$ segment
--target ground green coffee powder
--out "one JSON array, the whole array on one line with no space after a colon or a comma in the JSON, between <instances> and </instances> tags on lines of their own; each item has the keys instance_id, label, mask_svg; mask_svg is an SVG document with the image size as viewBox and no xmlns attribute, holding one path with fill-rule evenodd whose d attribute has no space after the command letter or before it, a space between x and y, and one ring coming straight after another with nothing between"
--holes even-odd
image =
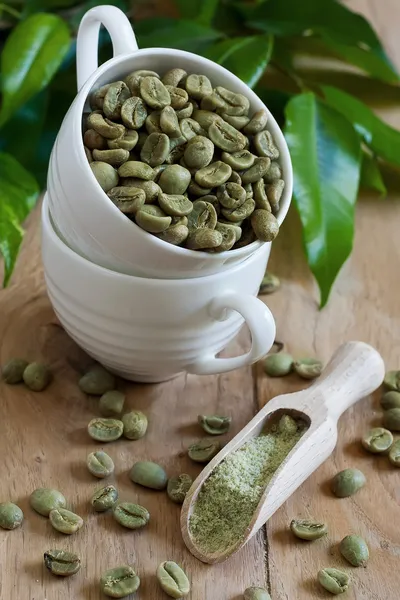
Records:
<instances>
[{"instance_id":1,"label":"ground green coffee powder","mask_svg":"<svg viewBox=\"0 0 400 600\"><path fill-rule=\"evenodd\" d=\"M238 450L225 459L215 470L205 483L197 499L190 521L190 532L198 547L206 553L222 552L238 542L243 537L261 498L263 491L277 469L307 429L305 422L294 419L288 415L283 415L279 421L265 432L245 444Z\"/></svg>"}]
</instances>

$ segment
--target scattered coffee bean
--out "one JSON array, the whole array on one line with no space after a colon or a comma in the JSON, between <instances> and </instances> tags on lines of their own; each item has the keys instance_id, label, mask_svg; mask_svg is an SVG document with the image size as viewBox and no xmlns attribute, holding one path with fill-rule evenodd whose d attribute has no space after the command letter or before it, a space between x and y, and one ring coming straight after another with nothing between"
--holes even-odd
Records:
<instances>
[{"instance_id":1,"label":"scattered coffee bean","mask_svg":"<svg viewBox=\"0 0 400 600\"><path fill-rule=\"evenodd\" d=\"M158 490L162 490L166 488L168 479L166 472L161 466L156 463L149 461L140 461L134 464L130 472L130 478L133 482L152 489Z\"/></svg>"},{"instance_id":2,"label":"scattered coffee bean","mask_svg":"<svg viewBox=\"0 0 400 600\"><path fill-rule=\"evenodd\" d=\"M87 458L87 465L89 472L98 478L104 478L110 475L114 472L114 462L108 454L103 451L97 451L89 454Z\"/></svg>"},{"instance_id":3,"label":"scattered coffee bean","mask_svg":"<svg viewBox=\"0 0 400 600\"><path fill-rule=\"evenodd\" d=\"M2 529L11 530L18 528L22 524L24 517L22 510L15 504L10 502L6 502L4 503L0 503L0 526Z\"/></svg>"},{"instance_id":4,"label":"scattered coffee bean","mask_svg":"<svg viewBox=\"0 0 400 600\"><path fill-rule=\"evenodd\" d=\"M364 475L360 470L353 468L348 468L336 474L332 481L332 490L335 495L340 498L348 497L353 495L365 485L366 479Z\"/></svg>"},{"instance_id":5,"label":"scattered coffee bean","mask_svg":"<svg viewBox=\"0 0 400 600\"><path fill-rule=\"evenodd\" d=\"M293 365L294 371L301 377L305 379L313 379L321 375L323 368L323 363L317 359L313 358L304 358L295 361Z\"/></svg>"},{"instance_id":6,"label":"scattered coffee bean","mask_svg":"<svg viewBox=\"0 0 400 600\"><path fill-rule=\"evenodd\" d=\"M109 442L114 441L118 439L122 436L123 432L123 422L117 419L98 418L94 418L89 422L88 427L88 432L91 438L97 441L104 442Z\"/></svg>"},{"instance_id":7,"label":"scattered coffee bean","mask_svg":"<svg viewBox=\"0 0 400 600\"><path fill-rule=\"evenodd\" d=\"M339 548L340 552L345 559L351 564L356 567L365 567L369 558L369 552L368 547L364 539L357 535L347 535L341 542Z\"/></svg>"},{"instance_id":8,"label":"scattered coffee bean","mask_svg":"<svg viewBox=\"0 0 400 600\"><path fill-rule=\"evenodd\" d=\"M397 440L392 446L390 449L389 454L389 460L392 465L396 467L400 467L400 440Z\"/></svg>"},{"instance_id":9,"label":"scattered coffee bean","mask_svg":"<svg viewBox=\"0 0 400 600\"><path fill-rule=\"evenodd\" d=\"M328 531L327 525L324 523L311 520L307 519L299 519L295 520L292 520L290 524L290 528L293 534L297 537L301 539L310 541L314 540L319 539L326 535Z\"/></svg>"},{"instance_id":10,"label":"scattered coffee bean","mask_svg":"<svg viewBox=\"0 0 400 600\"><path fill-rule=\"evenodd\" d=\"M220 435L224 434L228 432L231 424L231 417L228 417L216 415L198 415L198 421L200 425L201 425L205 432L211 435Z\"/></svg>"},{"instance_id":11,"label":"scattered coffee bean","mask_svg":"<svg viewBox=\"0 0 400 600\"><path fill-rule=\"evenodd\" d=\"M92 395L98 395L100 396L111 390L115 389L115 377L100 365L94 365L79 381L79 388L85 393Z\"/></svg>"},{"instance_id":12,"label":"scattered coffee bean","mask_svg":"<svg viewBox=\"0 0 400 600\"><path fill-rule=\"evenodd\" d=\"M125 400L125 395L117 390L112 390L107 392L102 395L99 401L99 410L101 414L105 417L118 417L122 412L124 406Z\"/></svg>"},{"instance_id":13,"label":"scattered coffee bean","mask_svg":"<svg viewBox=\"0 0 400 600\"><path fill-rule=\"evenodd\" d=\"M318 573L318 580L321 586L332 594L337 595L341 594L347 591L349 587L350 583L350 579L348 575L344 572L334 568L327 568L321 569Z\"/></svg>"},{"instance_id":14,"label":"scattered coffee bean","mask_svg":"<svg viewBox=\"0 0 400 600\"><path fill-rule=\"evenodd\" d=\"M181 567L176 563L172 561L165 561L160 564L157 570L157 579L163 591L170 597L178 599L188 595L190 591L190 583L187 576Z\"/></svg>"},{"instance_id":15,"label":"scattered coffee bean","mask_svg":"<svg viewBox=\"0 0 400 600\"><path fill-rule=\"evenodd\" d=\"M279 289L280 285L280 281L276 275L267 272L264 277L261 283L259 291L260 295L273 293Z\"/></svg>"},{"instance_id":16,"label":"scattered coffee bean","mask_svg":"<svg viewBox=\"0 0 400 600\"><path fill-rule=\"evenodd\" d=\"M29 389L33 391L38 392L42 391L47 388L52 380L52 374L50 370L45 365L34 362L28 365L25 369L23 373L23 378L24 382Z\"/></svg>"},{"instance_id":17,"label":"scattered coffee bean","mask_svg":"<svg viewBox=\"0 0 400 600\"><path fill-rule=\"evenodd\" d=\"M81 560L76 554L68 551L55 549L53 550L49 550L44 553L44 562L46 567L53 575L65 577L73 575L78 572L81 566Z\"/></svg>"},{"instance_id":18,"label":"scattered coffee bean","mask_svg":"<svg viewBox=\"0 0 400 600\"><path fill-rule=\"evenodd\" d=\"M264 370L267 375L271 377L281 377L286 375L290 373L293 369L294 361L293 357L289 354L284 352L277 352L279 353L274 353L267 356L264 361Z\"/></svg>"},{"instance_id":19,"label":"scattered coffee bean","mask_svg":"<svg viewBox=\"0 0 400 600\"><path fill-rule=\"evenodd\" d=\"M193 444L188 448L188 456L194 461L200 463L206 463L210 461L219 452L221 448L221 443L217 440L212 440L204 438L199 441Z\"/></svg>"},{"instance_id":20,"label":"scattered coffee bean","mask_svg":"<svg viewBox=\"0 0 400 600\"><path fill-rule=\"evenodd\" d=\"M45 488L38 488L31 494L30 499L30 506L38 513L43 516L48 517L50 512L55 509L60 508L66 508L66 500L64 496L58 491L53 489Z\"/></svg>"},{"instance_id":21,"label":"scattered coffee bean","mask_svg":"<svg viewBox=\"0 0 400 600\"><path fill-rule=\"evenodd\" d=\"M382 453L387 451L391 446L393 442L393 437L392 433L388 430L383 428L373 428L366 433L362 438L361 442L363 447L367 450L372 453Z\"/></svg>"},{"instance_id":22,"label":"scattered coffee bean","mask_svg":"<svg viewBox=\"0 0 400 600\"><path fill-rule=\"evenodd\" d=\"M147 430L148 424L148 420L146 416L143 412L139 411L132 411L123 415L122 420L124 429L123 432L124 437L131 440L136 440L142 438L145 434Z\"/></svg>"},{"instance_id":23,"label":"scattered coffee bean","mask_svg":"<svg viewBox=\"0 0 400 600\"><path fill-rule=\"evenodd\" d=\"M400 408L392 408L384 412L383 419L383 424L385 428L396 432L400 431Z\"/></svg>"},{"instance_id":24,"label":"scattered coffee bean","mask_svg":"<svg viewBox=\"0 0 400 600\"><path fill-rule=\"evenodd\" d=\"M99 490L94 493L91 499L91 504L96 512L104 512L114 507L118 499L118 491L114 486L110 485Z\"/></svg>"},{"instance_id":25,"label":"scattered coffee bean","mask_svg":"<svg viewBox=\"0 0 400 600\"><path fill-rule=\"evenodd\" d=\"M170 478L168 481L167 489L167 493L170 499L174 502L179 504L183 503L188 492L193 482L191 476L186 474L182 474L178 476Z\"/></svg>"},{"instance_id":26,"label":"scattered coffee bean","mask_svg":"<svg viewBox=\"0 0 400 600\"><path fill-rule=\"evenodd\" d=\"M116 598L123 598L136 592L140 585L140 579L133 568L130 566L121 566L108 570L101 576L100 583L100 587L103 594L109 597Z\"/></svg>"},{"instance_id":27,"label":"scattered coffee bean","mask_svg":"<svg viewBox=\"0 0 400 600\"><path fill-rule=\"evenodd\" d=\"M387 389L395 391L400 392L400 371L395 370L391 370L391 371L386 372L383 383L384 385Z\"/></svg>"},{"instance_id":28,"label":"scattered coffee bean","mask_svg":"<svg viewBox=\"0 0 400 600\"><path fill-rule=\"evenodd\" d=\"M121 525L130 529L137 529L145 526L149 521L150 515L146 508L142 506L133 503L125 502L116 505L113 510L114 519Z\"/></svg>"},{"instance_id":29,"label":"scattered coffee bean","mask_svg":"<svg viewBox=\"0 0 400 600\"><path fill-rule=\"evenodd\" d=\"M3 366L2 371L2 379L8 384L12 385L20 383L23 381L23 374L29 363L25 360L16 358L11 360Z\"/></svg>"},{"instance_id":30,"label":"scattered coffee bean","mask_svg":"<svg viewBox=\"0 0 400 600\"><path fill-rule=\"evenodd\" d=\"M381 405L384 410L388 410L392 408L400 408L400 392L394 391L387 391L383 396L381 400Z\"/></svg>"},{"instance_id":31,"label":"scattered coffee bean","mask_svg":"<svg viewBox=\"0 0 400 600\"><path fill-rule=\"evenodd\" d=\"M243 594L244 600L271 600L271 598L269 594L265 589L261 587L257 587L253 586L246 589Z\"/></svg>"},{"instance_id":32,"label":"scattered coffee bean","mask_svg":"<svg viewBox=\"0 0 400 600\"><path fill-rule=\"evenodd\" d=\"M79 516L70 511L63 508L58 508L50 511L49 515L49 519L54 529L60 532L65 534L70 535L74 533L80 529L83 525L83 519Z\"/></svg>"}]
</instances>

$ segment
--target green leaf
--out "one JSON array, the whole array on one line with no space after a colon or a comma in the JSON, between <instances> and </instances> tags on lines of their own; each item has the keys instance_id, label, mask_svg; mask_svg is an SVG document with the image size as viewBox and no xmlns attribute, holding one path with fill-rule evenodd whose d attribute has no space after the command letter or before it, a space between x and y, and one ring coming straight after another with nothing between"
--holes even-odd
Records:
<instances>
[{"instance_id":1,"label":"green leaf","mask_svg":"<svg viewBox=\"0 0 400 600\"><path fill-rule=\"evenodd\" d=\"M391 82L399 82L399 76L395 68L386 54L376 33L366 19L361 15L352 11L335 0L301 0L267 0L258 6L248 6L242 7L242 12L249 26L281 36L300 35L307 31L322 35L336 43L367 50L374 58L371 62L375 71L376 65L380 64L386 81L390 76ZM355 60L361 62L361 53L348 54ZM367 63L364 59L364 69Z\"/></svg>"},{"instance_id":2,"label":"green leaf","mask_svg":"<svg viewBox=\"0 0 400 600\"><path fill-rule=\"evenodd\" d=\"M384 197L387 193L387 189L383 180L376 158L365 151L363 152L361 173L360 182L361 187L370 189L374 190L378 192Z\"/></svg>"},{"instance_id":3,"label":"green leaf","mask_svg":"<svg viewBox=\"0 0 400 600\"><path fill-rule=\"evenodd\" d=\"M374 153L394 165L400 166L400 132L388 125L378 117L375 114L371 109L362 102L349 94L331 86L321 86L326 102L333 107L352 123Z\"/></svg>"},{"instance_id":4,"label":"green leaf","mask_svg":"<svg viewBox=\"0 0 400 600\"><path fill-rule=\"evenodd\" d=\"M345 118L320 100L311 92L292 97L286 108L286 137L291 155L294 172L294 198L303 227L303 236L309 265L317 280L321 294L321 307L326 304L332 285L341 267L351 252L354 232L354 207L358 192L361 164L361 148L360 139L353 127Z\"/></svg>"},{"instance_id":5,"label":"green leaf","mask_svg":"<svg viewBox=\"0 0 400 600\"><path fill-rule=\"evenodd\" d=\"M248 85L252 87L256 84L263 74L267 66L271 56L273 47L273 37L270 35L255 36L225 40L209 48L206 53L207 57L224 66L240 78Z\"/></svg>"},{"instance_id":6,"label":"green leaf","mask_svg":"<svg viewBox=\"0 0 400 600\"><path fill-rule=\"evenodd\" d=\"M69 31L63 20L55 15L42 13L31 16L18 24L9 36L5 44L1 57L2 85L3 96L0 114L0 126L4 124L15 112L33 96L45 88L59 67L69 47L70 40Z\"/></svg>"},{"instance_id":7,"label":"green leaf","mask_svg":"<svg viewBox=\"0 0 400 600\"><path fill-rule=\"evenodd\" d=\"M140 47L160 47L175 48L195 52L203 49L215 40L223 37L223 33L191 21L155 18L138 21L135 28L135 32L138 38ZM158 25L163 22L160 29Z\"/></svg>"},{"instance_id":8,"label":"green leaf","mask_svg":"<svg viewBox=\"0 0 400 600\"><path fill-rule=\"evenodd\" d=\"M0 252L4 258L5 266L4 285L7 285L13 270L22 240L23 236L23 231L20 226L21 224L35 205L39 191L37 183L32 175L23 167L18 162L13 156L5 153L0 153Z\"/></svg>"}]
</instances>

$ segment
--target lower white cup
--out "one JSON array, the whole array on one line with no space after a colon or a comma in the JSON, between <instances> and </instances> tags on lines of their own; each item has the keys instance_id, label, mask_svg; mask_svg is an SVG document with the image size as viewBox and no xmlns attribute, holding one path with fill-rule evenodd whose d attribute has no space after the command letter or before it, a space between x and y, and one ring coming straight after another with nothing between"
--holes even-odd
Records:
<instances>
[{"instance_id":1,"label":"lower white cup","mask_svg":"<svg viewBox=\"0 0 400 600\"><path fill-rule=\"evenodd\" d=\"M167 380L182 372L201 374L212 374L226 372L256 362L270 350L275 338L275 322L269 309L256 297L265 271L269 255L269 246L264 246L245 261L224 272L196 279L182 280L149 279L121 274L99 266L83 258L68 247L57 235L51 222L47 197L42 206L42 254L48 294L60 322L71 337L90 355L114 373L131 380L145 382L158 382ZM216 357L236 336L245 321L250 330L253 343L248 353L232 358L220 358Z\"/></svg>"}]
</instances>

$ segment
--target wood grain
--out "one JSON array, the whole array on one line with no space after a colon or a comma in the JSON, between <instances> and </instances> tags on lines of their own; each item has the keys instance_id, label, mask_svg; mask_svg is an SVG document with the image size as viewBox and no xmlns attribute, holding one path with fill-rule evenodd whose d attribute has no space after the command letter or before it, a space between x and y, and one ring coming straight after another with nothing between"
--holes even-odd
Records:
<instances>
[{"instance_id":1,"label":"wood grain","mask_svg":"<svg viewBox=\"0 0 400 600\"><path fill-rule=\"evenodd\" d=\"M171 475L184 471L196 475L200 470L185 457L185 448L201 433L195 424L198 413L217 412L234 415L233 436L269 398L303 387L294 376L280 380L266 379L261 366L215 377L187 377L156 386L120 384L127 393L127 406L145 410L151 419L147 437L137 442L118 442L106 448L116 462L116 481L123 499L137 501L148 507L152 516L148 529L138 532L123 531L108 515L93 515L87 503L99 483L86 472L85 456L97 447L84 432L88 421L97 414L95 401L78 392L77 379L89 361L58 325L45 294L40 258L39 209L30 218L26 240L11 287L0 293L0 363L15 355L48 362L56 375L53 383L45 393L34 394L21 387L0 386L2 414L0 419L1 481L0 501L14 500L22 506L26 519L21 530L0 533L0 598L18 600L101 600L98 582L102 570L126 562L134 563L143 581L137 597L142 600L166 598L157 587L154 573L160 561L170 559L183 563L193 582L192 600L236 599L248 585L267 585L274 600L311 600L329 597L316 584L316 572L323 566L343 566L350 571L354 587L345 595L348 600L396 600L399 596L400 529L398 523L400 496L399 475L384 457L373 457L363 451L358 440L368 426L380 423L379 394L358 404L340 419L338 448L324 465L297 491L240 553L225 563L208 567L195 559L185 549L179 532L179 507L169 502L165 494L140 489L129 482L128 471L134 461L145 457L161 462ZM292 210L274 246L270 268L283 279L282 290L265 299L277 319L278 336L294 354L316 355L327 361L337 346L345 340L360 339L375 346L391 369L400 366L400 322L398 285L400 201L398 193L383 201L372 195L363 195L358 205L354 253L342 271L327 309L318 312L316 289L303 258L297 215ZM33 489L43 485L54 486L64 492L71 506L86 519L85 527L71 539L52 531L48 521L30 511L27 498ZM399 17L398 0L353 0L347 4L370 16L396 63L400 68ZM42 567L42 552L51 547L74 549L83 559L82 571L69 580L56 580ZM364 470L369 484L351 499L338 500L330 495L328 481L339 469L354 465ZM372 551L368 569L354 569L343 563L335 546L347 533L359 533L366 538ZM328 521L330 533L326 539L310 544L294 540L288 531L289 520L300 515L317 517ZM249 344L245 330L228 352L238 354ZM385 113L392 124L400 127L400 111Z\"/></svg>"}]
</instances>

